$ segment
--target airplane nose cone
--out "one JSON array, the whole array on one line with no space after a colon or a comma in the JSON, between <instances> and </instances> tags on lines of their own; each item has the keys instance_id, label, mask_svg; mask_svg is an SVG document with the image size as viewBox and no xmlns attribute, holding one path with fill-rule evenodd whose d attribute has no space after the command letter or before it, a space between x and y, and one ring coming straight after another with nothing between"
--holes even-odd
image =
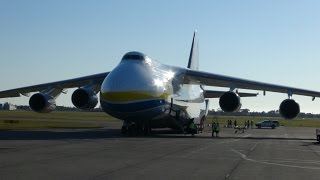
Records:
<instances>
[{"instance_id":1,"label":"airplane nose cone","mask_svg":"<svg viewBox=\"0 0 320 180\"><path fill-rule=\"evenodd\" d=\"M150 88L150 84L152 81L152 76L151 78L152 73L141 63L126 62L118 65L106 78L103 83L103 91L108 92L115 92L142 91L146 91L151 90Z\"/></svg>"},{"instance_id":2,"label":"airplane nose cone","mask_svg":"<svg viewBox=\"0 0 320 180\"><path fill-rule=\"evenodd\" d=\"M132 62L124 62L126 63L121 63L111 72L108 75L104 81L101 88L100 99L101 105L104 111L113 116L122 119L131 118L137 115L148 111L157 109L163 111L163 107L166 103L168 95L165 91L164 85L160 86L156 84L154 73L152 69L142 63Z\"/></svg>"}]
</instances>

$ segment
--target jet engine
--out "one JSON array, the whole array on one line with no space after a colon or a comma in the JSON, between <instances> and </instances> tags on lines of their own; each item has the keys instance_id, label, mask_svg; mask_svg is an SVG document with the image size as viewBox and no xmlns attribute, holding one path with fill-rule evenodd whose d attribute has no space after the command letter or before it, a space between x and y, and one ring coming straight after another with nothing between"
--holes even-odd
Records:
<instances>
[{"instance_id":1,"label":"jet engine","mask_svg":"<svg viewBox=\"0 0 320 180\"><path fill-rule=\"evenodd\" d=\"M76 90L75 90L73 94L72 95L72 102L74 106L80 109L85 110L93 109L96 106L98 102L98 98L96 94L93 90L84 88L80 88Z\"/></svg>"},{"instance_id":2,"label":"jet engine","mask_svg":"<svg viewBox=\"0 0 320 180\"><path fill-rule=\"evenodd\" d=\"M240 97L237 93L232 91L229 91L222 94L219 100L219 104L222 110L226 112L234 112L238 111L241 107L242 106Z\"/></svg>"},{"instance_id":3,"label":"jet engine","mask_svg":"<svg viewBox=\"0 0 320 180\"><path fill-rule=\"evenodd\" d=\"M51 112L56 108L56 104L55 99L51 96L47 94L43 93L37 93L33 95L32 95L29 101L29 105L32 110L39 113L47 113Z\"/></svg>"},{"instance_id":4,"label":"jet engine","mask_svg":"<svg viewBox=\"0 0 320 180\"><path fill-rule=\"evenodd\" d=\"M279 111L282 117L286 119L293 119L298 116L298 115L300 112L300 107L299 105L295 100L291 99L287 99L283 101L280 105Z\"/></svg>"}]
</instances>

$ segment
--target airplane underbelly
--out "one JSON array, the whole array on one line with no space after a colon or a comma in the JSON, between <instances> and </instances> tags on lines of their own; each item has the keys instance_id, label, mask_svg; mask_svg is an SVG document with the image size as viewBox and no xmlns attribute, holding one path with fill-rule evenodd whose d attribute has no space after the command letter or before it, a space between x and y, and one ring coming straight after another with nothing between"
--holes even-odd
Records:
<instances>
[{"instance_id":1,"label":"airplane underbelly","mask_svg":"<svg viewBox=\"0 0 320 180\"><path fill-rule=\"evenodd\" d=\"M162 116L169 107L165 100L157 99L155 100L150 100L138 102L127 103L123 104L119 103L112 103L104 101L101 101L101 106L104 111L109 114L113 116L122 120L128 121L141 120L149 120L156 119L160 116Z\"/></svg>"}]
</instances>

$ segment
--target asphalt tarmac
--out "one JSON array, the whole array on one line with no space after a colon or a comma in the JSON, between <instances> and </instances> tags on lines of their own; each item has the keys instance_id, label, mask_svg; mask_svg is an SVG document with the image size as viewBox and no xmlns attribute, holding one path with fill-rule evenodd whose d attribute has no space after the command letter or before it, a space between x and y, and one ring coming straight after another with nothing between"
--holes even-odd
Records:
<instances>
[{"instance_id":1,"label":"asphalt tarmac","mask_svg":"<svg viewBox=\"0 0 320 180\"><path fill-rule=\"evenodd\" d=\"M276 129L253 129L245 130L245 133L235 133L235 129L227 128L221 128L220 138L212 138L211 133L207 131L194 137L174 134L165 134L166 132L158 131L156 135L148 137L120 137L121 122L105 123L105 129L56 129L0 131L0 179L149 179L269 179L320 179L320 146L315 139L315 128L298 128L280 127Z\"/></svg>"}]
</instances>

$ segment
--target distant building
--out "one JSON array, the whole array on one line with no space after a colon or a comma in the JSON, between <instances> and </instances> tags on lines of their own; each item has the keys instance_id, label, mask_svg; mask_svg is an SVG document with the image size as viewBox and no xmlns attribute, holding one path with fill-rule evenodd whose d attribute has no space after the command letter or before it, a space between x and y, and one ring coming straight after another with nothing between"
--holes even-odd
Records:
<instances>
[{"instance_id":1,"label":"distant building","mask_svg":"<svg viewBox=\"0 0 320 180\"><path fill-rule=\"evenodd\" d=\"M18 108L16 106L7 102L2 105L2 110L7 110L12 111L10 110L15 110Z\"/></svg>"}]
</instances>

